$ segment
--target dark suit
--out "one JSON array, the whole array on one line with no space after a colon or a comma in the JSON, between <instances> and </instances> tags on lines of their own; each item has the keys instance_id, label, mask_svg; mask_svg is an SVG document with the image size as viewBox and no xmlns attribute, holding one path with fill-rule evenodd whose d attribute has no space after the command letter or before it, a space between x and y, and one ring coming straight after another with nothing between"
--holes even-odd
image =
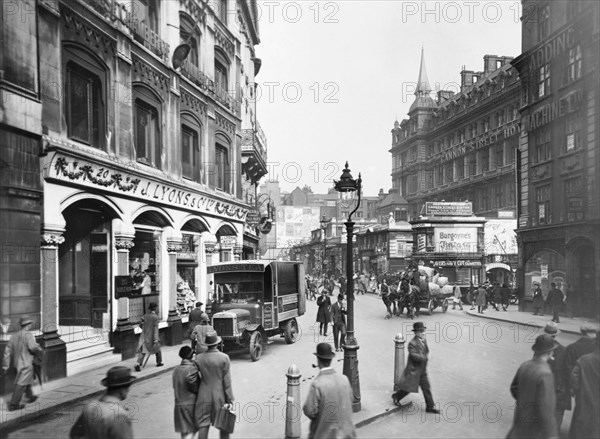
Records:
<instances>
[{"instance_id":1,"label":"dark suit","mask_svg":"<svg viewBox=\"0 0 600 439\"><path fill-rule=\"evenodd\" d=\"M435 406L431 391L431 387L428 378L427 369L428 355L429 351L426 340L422 339L416 336L409 342L408 349L409 354L406 366L404 370L394 396L398 401L405 397L408 393L417 392L420 386L425 399L427 409L431 409Z\"/></svg>"},{"instance_id":2,"label":"dark suit","mask_svg":"<svg viewBox=\"0 0 600 439\"><path fill-rule=\"evenodd\" d=\"M566 360L566 349L563 345L559 344L553 352L553 359L549 360L548 363L552 371L554 380L556 399L556 403L555 416L558 430L560 430L565 409L566 410L571 410L571 396L568 381L569 372L567 371Z\"/></svg>"},{"instance_id":3,"label":"dark suit","mask_svg":"<svg viewBox=\"0 0 600 439\"><path fill-rule=\"evenodd\" d=\"M513 425L506 439L516 439L521 438L525 439L542 438L558 438L558 431L554 414L556 403L553 375L549 365L546 361L534 358L523 363L519 368L512 382L510 389L512 395L516 400Z\"/></svg>"},{"instance_id":4,"label":"dark suit","mask_svg":"<svg viewBox=\"0 0 600 439\"><path fill-rule=\"evenodd\" d=\"M576 363L579 358L583 355L594 352L595 346L595 339L587 336L582 336L581 338L566 347L566 360L567 372L570 374Z\"/></svg>"},{"instance_id":5,"label":"dark suit","mask_svg":"<svg viewBox=\"0 0 600 439\"><path fill-rule=\"evenodd\" d=\"M115 439L133 439L133 431L131 423L131 419L135 419L135 412L131 413L127 403L123 405L121 400L115 396L105 394L97 401L92 402L83 409L81 414L71 429L70 434L70 439L104 439L108 438Z\"/></svg>"},{"instance_id":6,"label":"dark suit","mask_svg":"<svg viewBox=\"0 0 600 439\"><path fill-rule=\"evenodd\" d=\"M600 351L596 350L595 352L581 356L576 363L571 373L570 380L571 386L575 393L575 408L571 424L569 435L569 439L597 438L600 437L600 423L598 415L600 411L600 398L598 392L600 385Z\"/></svg>"},{"instance_id":7,"label":"dark suit","mask_svg":"<svg viewBox=\"0 0 600 439\"><path fill-rule=\"evenodd\" d=\"M303 410L304 414L311 420L308 438L313 439L329 438L350 439L356 437L356 431L352 417L352 408L353 392L347 377L338 373L333 369L324 367L310 384Z\"/></svg>"},{"instance_id":8,"label":"dark suit","mask_svg":"<svg viewBox=\"0 0 600 439\"><path fill-rule=\"evenodd\" d=\"M331 312L333 323L333 327L334 345L336 350L345 344L346 328L346 322L345 318L346 310L342 309L340 300L332 306Z\"/></svg>"},{"instance_id":9,"label":"dark suit","mask_svg":"<svg viewBox=\"0 0 600 439\"><path fill-rule=\"evenodd\" d=\"M138 357L137 364L141 366L143 364L144 356L149 355L156 354L156 360L157 364L162 364L162 357L160 347L158 322L159 323L160 318L153 312L149 312L142 317L143 329L138 345Z\"/></svg>"},{"instance_id":10,"label":"dark suit","mask_svg":"<svg viewBox=\"0 0 600 439\"><path fill-rule=\"evenodd\" d=\"M9 337L9 341L5 348L2 367L4 371L8 370L11 365L16 369L17 373L13 395L9 405L16 406L20 404L24 392L27 398L31 400L34 396L31 389L34 379L34 365L33 367L34 356L43 352L42 348L37 343L33 334L23 328Z\"/></svg>"},{"instance_id":11,"label":"dark suit","mask_svg":"<svg viewBox=\"0 0 600 439\"><path fill-rule=\"evenodd\" d=\"M234 399L232 389L230 369L230 359L227 355L217 350L216 346L212 346L204 353L196 357L195 362L201 376L199 389L196 400L195 413L196 425L199 429L199 438L207 437L209 425L214 424L216 416L217 410L222 407L226 403L232 403ZM221 431L221 437L229 437L225 432Z\"/></svg>"}]
</instances>

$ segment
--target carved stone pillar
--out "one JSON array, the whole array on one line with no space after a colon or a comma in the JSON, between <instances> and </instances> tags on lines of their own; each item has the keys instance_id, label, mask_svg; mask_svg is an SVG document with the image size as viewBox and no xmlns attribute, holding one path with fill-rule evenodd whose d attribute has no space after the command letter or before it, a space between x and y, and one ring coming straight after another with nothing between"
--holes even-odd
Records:
<instances>
[{"instance_id":1,"label":"carved stone pillar","mask_svg":"<svg viewBox=\"0 0 600 439\"><path fill-rule=\"evenodd\" d=\"M115 310L117 315L117 322L115 330L112 334L112 344L115 353L121 353L123 360L135 357L137 344L136 337L133 330L134 326L129 319L129 298L122 297L117 300L117 309ZM135 246L132 237L115 236L114 246L115 252L115 265L116 275L120 275L124 276L129 274L129 251Z\"/></svg>"},{"instance_id":2,"label":"carved stone pillar","mask_svg":"<svg viewBox=\"0 0 600 439\"><path fill-rule=\"evenodd\" d=\"M169 270L169 284L167 285L169 298L169 312L167 320L168 326L166 336L166 344L172 346L181 344L183 340L183 330L181 318L177 309L177 253L182 250L182 244L180 240L167 240L167 246Z\"/></svg>"},{"instance_id":3,"label":"carved stone pillar","mask_svg":"<svg viewBox=\"0 0 600 439\"><path fill-rule=\"evenodd\" d=\"M238 244L233 247L233 250L234 260L237 261L241 260L241 258L243 250L243 246L242 246Z\"/></svg>"},{"instance_id":4,"label":"carved stone pillar","mask_svg":"<svg viewBox=\"0 0 600 439\"><path fill-rule=\"evenodd\" d=\"M41 302L41 324L42 336L40 340L40 345L45 351L43 368L44 379L51 380L67 377L66 358L66 343L60 338L58 308L59 302L58 279L59 267L58 246L66 241L61 231L48 231L41 236L41 289L42 293Z\"/></svg>"}]
</instances>

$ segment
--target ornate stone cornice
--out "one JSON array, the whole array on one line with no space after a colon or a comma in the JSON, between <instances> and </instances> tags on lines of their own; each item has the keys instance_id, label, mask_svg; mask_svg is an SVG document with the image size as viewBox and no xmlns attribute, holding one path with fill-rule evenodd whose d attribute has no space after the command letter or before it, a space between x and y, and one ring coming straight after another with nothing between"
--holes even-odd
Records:
<instances>
[{"instance_id":1,"label":"ornate stone cornice","mask_svg":"<svg viewBox=\"0 0 600 439\"><path fill-rule=\"evenodd\" d=\"M212 242L208 243L208 242L204 244L205 252L207 254L213 254L218 252L219 248L218 244L216 242Z\"/></svg>"},{"instance_id":2,"label":"ornate stone cornice","mask_svg":"<svg viewBox=\"0 0 600 439\"><path fill-rule=\"evenodd\" d=\"M133 240L129 239L121 239L117 238L114 243L114 246L116 250L129 250L135 246Z\"/></svg>"},{"instance_id":3,"label":"ornate stone cornice","mask_svg":"<svg viewBox=\"0 0 600 439\"><path fill-rule=\"evenodd\" d=\"M72 40L77 41L86 46L95 52L101 51L114 56L116 52L116 41L111 38L97 28L84 21L79 15L69 8L61 4L61 20L66 38Z\"/></svg>"},{"instance_id":4,"label":"ornate stone cornice","mask_svg":"<svg viewBox=\"0 0 600 439\"><path fill-rule=\"evenodd\" d=\"M232 59L235 55L235 43L221 30L219 26L215 26L215 41L216 45L223 49Z\"/></svg>"},{"instance_id":5,"label":"ornate stone cornice","mask_svg":"<svg viewBox=\"0 0 600 439\"><path fill-rule=\"evenodd\" d=\"M196 0L180 0L180 5L184 11L188 13L198 24L205 24L206 16L205 5L203 1L201 4Z\"/></svg>"},{"instance_id":6,"label":"ornate stone cornice","mask_svg":"<svg viewBox=\"0 0 600 439\"><path fill-rule=\"evenodd\" d=\"M232 134L235 134L235 124L217 112L215 113L216 117L216 125L219 127Z\"/></svg>"},{"instance_id":7,"label":"ornate stone cornice","mask_svg":"<svg viewBox=\"0 0 600 439\"><path fill-rule=\"evenodd\" d=\"M183 248L182 242L180 241L172 240L168 240L167 245L167 252L170 253L174 253L181 252Z\"/></svg>"},{"instance_id":8,"label":"ornate stone cornice","mask_svg":"<svg viewBox=\"0 0 600 439\"><path fill-rule=\"evenodd\" d=\"M50 247L55 247L65 242L65 238L60 234L48 233L46 233L41 235L41 246Z\"/></svg>"},{"instance_id":9,"label":"ornate stone cornice","mask_svg":"<svg viewBox=\"0 0 600 439\"><path fill-rule=\"evenodd\" d=\"M180 97L181 105L181 110L187 110L193 113L202 118L206 115L207 105L199 99L195 97L190 93L181 88L181 99Z\"/></svg>"},{"instance_id":10,"label":"ornate stone cornice","mask_svg":"<svg viewBox=\"0 0 600 439\"><path fill-rule=\"evenodd\" d=\"M165 75L155 69L141 59L134 56L132 56L134 79L147 85L165 97L169 90L169 78Z\"/></svg>"}]
</instances>

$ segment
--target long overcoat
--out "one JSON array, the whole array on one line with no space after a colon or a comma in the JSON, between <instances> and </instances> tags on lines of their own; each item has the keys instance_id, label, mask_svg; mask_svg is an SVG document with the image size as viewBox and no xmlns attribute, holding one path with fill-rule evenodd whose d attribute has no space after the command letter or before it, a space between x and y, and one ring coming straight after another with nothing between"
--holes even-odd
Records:
<instances>
[{"instance_id":1,"label":"long overcoat","mask_svg":"<svg viewBox=\"0 0 600 439\"><path fill-rule=\"evenodd\" d=\"M17 373L15 381L15 385L27 386L33 384L34 374L33 360L35 355L41 353L42 349L36 341L33 335L24 329L22 329L12 335L4 351L3 363L3 367L7 369L12 366L16 369Z\"/></svg>"},{"instance_id":2,"label":"long overcoat","mask_svg":"<svg viewBox=\"0 0 600 439\"><path fill-rule=\"evenodd\" d=\"M559 344L553 352L553 359L549 360L548 363L553 373L555 389L557 408L565 410L571 410L571 396L569 384L569 371L567 370L566 355L566 349L563 345Z\"/></svg>"},{"instance_id":3,"label":"long overcoat","mask_svg":"<svg viewBox=\"0 0 600 439\"><path fill-rule=\"evenodd\" d=\"M584 335L574 342L566 347L566 360L567 370L569 374L575 366L578 359L582 356L586 354L591 353L595 350L595 339Z\"/></svg>"},{"instance_id":4,"label":"long overcoat","mask_svg":"<svg viewBox=\"0 0 600 439\"><path fill-rule=\"evenodd\" d=\"M308 437L310 439L332 438L339 439L350 439L356 437L356 431L352 417L352 408L353 392L349 381L347 377L338 373L332 368L322 369L310 385L303 409L304 414L311 420Z\"/></svg>"},{"instance_id":5,"label":"long overcoat","mask_svg":"<svg viewBox=\"0 0 600 439\"><path fill-rule=\"evenodd\" d=\"M575 392L575 408L570 429L569 438L572 439L596 438L600 437L600 420L598 414L600 411L600 404L598 390L600 387L600 351L596 350L595 352L581 356L572 371L570 377L571 386Z\"/></svg>"},{"instance_id":6,"label":"long overcoat","mask_svg":"<svg viewBox=\"0 0 600 439\"><path fill-rule=\"evenodd\" d=\"M487 297L486 290L482 287L480 287L477 291L476 305L479 306L486 306L487 302Z\"/></svg>"},{"instance_id":7,"label":"long overcoat","mask_svg":"<svg viewBox=\"0 0 600 439\"><path fill-rule=\"evenodd\" d=\"M195 334L196 340L195 353L200 354L206 352L208 348L205 343L206 335L210 332L215 332L214 328L209 324L200 324L196 325L192 333Z\"/></svg>"},{"instance_id":8,"label":"long overcoat","mask_svg":"<svg viewBox=\"0 0 600 439\"><path fill-rule=\"evenodd\" d=\"M143 353L151 355L156 353L160 350L159 333L158 322L159 324L159 318L155 312L149 312L142 317L143 326L143 330L140 336L138 347L138 351L141 349Z\"/></svg>"},{"instance_id":9,"label":"long overcoat","mask_svg":"<svg viewBox=\"0 0 600 439\"><path fill-rule=\"evenodd\" d=\"M197 427L201 428L206 427L214 423L218 409L222 407L226 403L232 403L234 399L232 388L230 368L230 360L228 355L217 350L217 347L211 347L207 352L197 356L194 361L199 371L201 378L195 406L195 418Z\"/></svg>"},{"instance_id":10,"label":"long overcoat","mask_svg":"<svg viewBox=\"0 0 600 439\"><path fill-rule=\"evenodd\" d=\"M174 411L174 424L176 432L184 434L194 433L199 430L196 426L194 409L200 381L200 377L196 366L191 360L183 359L180 365L176 366L173 372L173 387L175 400Z\"/></svg>"},{"instance_id":11,"label":"long overcoat","mask_svg":"<svg viewBox=\"0 0 600 439\"><path fill-rule=\"evenodd\" d=\"M330 312L331 302L330 298L327 295L323 294L317 299L318 310L317 315L317 322L322 323L329 323L331 320L331 316Z\"/></svg>"},{"instance_id":12,"label":"long overcoat","mask_svg":"<svg viewBox=\"0 0 600 439\"><path fill-rule=\"evenodd\" d=\"M71 429L70 434L70 439L105 439L109 438L122 439L133 439L133 431L131 419L135 419L135 412L130 412L130 405L122 403L120 399L114 396L104 394L100 399L89 404L83 409L81 414Z\"/></svg>"},{"instance_id":13,"label":"long overcoat","mask_svg":"<svg viewBox=\"0 0 600 439\"><path fill-rule=\"evenodd\" d=\"M553 374L547 362L538 358L534 358L523 363L519 368L512 382L510 389L512 395L516 400L513 425L506 439L559 438L555 415L555 394Z\"/></svg>"},{"instance_id":14,"label":"long overcoat","mask_svg":"<svg viewBox=\"0 0 600 439\"><path fill-rule=\"evenodd\" d=\"M409 353L407 363L396 390L403 390L407 392L418 392L418 389L422 374L426 372L429 350L426 343L416 336L408 343L408 351Z\"/></svg>"},{"instance_id":15,"label":"long overcoat","mask_svg":"<svg viewBox=\"0 0 600 439\"><path fill-rule=\"evenodd\" d=\"M544 301L543 294L540 288L536 287L535 291L534 289L532 303L533 308L543 308L544 306Z\"/></svg>"}]
</instances>

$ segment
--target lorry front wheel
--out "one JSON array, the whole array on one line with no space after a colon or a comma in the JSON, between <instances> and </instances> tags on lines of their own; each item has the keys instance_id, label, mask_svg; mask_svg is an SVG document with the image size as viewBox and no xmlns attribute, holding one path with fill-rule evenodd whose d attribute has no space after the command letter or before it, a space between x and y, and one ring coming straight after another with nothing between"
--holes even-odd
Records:
<instances>
[{"instance_id":1,"label":"lorry front wheel","mask_svg":"<svg viewBox=\"0 0 600 439\"><path fill-rule=\"evenodd\" d=\"M296 320L297 319L292 319L287 322L285 327L284 330L284 337L287 344L291 344L297 341L298 335L298 326Z\"/></svg>"},{"instance_id":2,"label":"lorry front wheel","mask_svg":"<svg viewBox=\"0 0 600 439\"><path fill-rule=\"evenodd\" d=\"M252 361L258 361L261 356L263 347L262 344L262 334L258 331L256 331L251 334L249 345L249 349L250 357Z\"/></svg>"}]
</instances>

